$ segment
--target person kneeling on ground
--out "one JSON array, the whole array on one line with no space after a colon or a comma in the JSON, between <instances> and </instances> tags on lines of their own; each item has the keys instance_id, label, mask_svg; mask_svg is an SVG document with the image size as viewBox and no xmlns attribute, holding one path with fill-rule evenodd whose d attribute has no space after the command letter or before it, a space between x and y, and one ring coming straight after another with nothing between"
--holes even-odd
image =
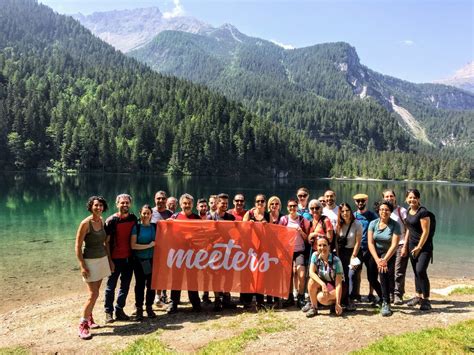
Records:
<instances>
[{"instance_id":1,"label":"person kneeling on ground","mask_svg":"<svg viewBox=\"0 0 474 355\"><path fill-rule=\"evenodd\" d=\"M339 316L343 311L341 305L342 292L343 270L342 264L339 258L330 251L329 246L329 242L327 238L323 236L317 239L317 253L313 253L310 266L308 288L312 306L310 310L306 313L306 317L310 318L318 315L318 302L323 305L327 305L331 306L331 312Z\"/></svg>"}]
</instances>

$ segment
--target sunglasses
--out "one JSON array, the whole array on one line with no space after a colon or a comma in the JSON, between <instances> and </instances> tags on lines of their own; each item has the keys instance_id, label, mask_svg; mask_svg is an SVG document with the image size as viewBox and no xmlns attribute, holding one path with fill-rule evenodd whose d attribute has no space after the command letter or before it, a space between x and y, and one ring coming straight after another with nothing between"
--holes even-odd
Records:
<instances>
[{"instance_id":1,"label":"sunglasses","mask_svg":"<svg viewBox=\"0 0 474 355\"><path fill-rule=\"evenodd\" d=\"M291 208L297 208L297 205L289 205L286 207Z\"/></svg>"},{"instance_id":2,"label":"sunglasses","mask_svg":"<svg viewBox=\"0 0 474 355\"><path fill-rule=\"evenodd\" d=\"M244 203L244 200L234 200L234 202L239 203Z\"/></svg>"},{"instance_id":3,"label":"sunglasses","mask_svg":"<svg viewBox=\"0 0 474 355\"><path fill-rule=\"evenodd\" d=\"M299 198L305 198L309 195L307 194L300 194L296 196Z\"/></svg>"},{"instance_id":4,"label":"sunglasses","mask_svg":"<svg viewBox=\"0 0 474 355\"><path fill-rule=\"evenodd\" d=\"M255 203L265 203L265 200L261 199L263 200L255 200Z\"/></svg>"},{"instance_id":5,"label":"sunglasses","mask_svg":"<svg viewBox=\"0 0 474 355\"><path fill-rule=\"evenodd\" d=\"M310 207L309 209L312 211L320 210L320 207L318 206L316 207Z\"/></svg>"},{"instance_id":6,"label":"sunglasses","mask_svg":"<svg viewBox=\"0 0 474 355\"><path fill-rule=\"evenodd\" d=\"M366 201L365 199L358 199L354 201L358 202L357 203L367 202Z\"/></svg>"},{"instance_id":7,"label":"sunglasses","mask_svg":"<svg viewBox=\"0 0 474 355\"><path fill-rule=\"evenodd\" d=\"M273 202L275 203L270 203L271 206L278 205L280 204L277 202Z\"/></svg>"}]
</instances>

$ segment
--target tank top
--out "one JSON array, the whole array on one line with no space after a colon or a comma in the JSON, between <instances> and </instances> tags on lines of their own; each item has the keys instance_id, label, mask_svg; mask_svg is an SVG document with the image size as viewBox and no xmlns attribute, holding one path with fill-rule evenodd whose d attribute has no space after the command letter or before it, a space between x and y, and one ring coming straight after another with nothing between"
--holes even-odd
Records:
<instances>
[{"instance_id":1,"label":"tank top","mask_svg":"<svg viewBox=\"0 0 474 355\"><path fill-rule=\"evenodd\" d=\"M104 245L106 238L106 234L103 224L99 231L95 231L90 220L89 221L89 232L85 236L84 241L85 245L83 253L83 258L90 259L94 259L103 257L107 255L106 250Z\"/></svg>"}]
</instances>

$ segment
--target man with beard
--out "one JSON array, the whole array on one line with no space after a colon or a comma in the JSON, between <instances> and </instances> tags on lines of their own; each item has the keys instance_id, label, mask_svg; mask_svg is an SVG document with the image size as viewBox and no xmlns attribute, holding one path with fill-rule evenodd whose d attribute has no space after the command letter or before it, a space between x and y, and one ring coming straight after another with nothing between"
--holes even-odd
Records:
<instances>
[{"instance_id":1,"label":"man with beard","mask_svg":"<svg viewBox=\"0 0 474 355\"><path fill-rule=\"evenodd\" d=\"M324 195L326 201L326 205L323 209L323 215L324 215L330 219L328 220L330 220L334 230L336 230L337 224L337 219L339 207L337 206L335 201L336 197L336 193L335 192L331 190L327 190Z\"/></svg>"},{"instance_id":2,"label":"man with beard","mask_svg":"<svg viewBox=\"0 0 474 355\"><path fill-rule=\"evenodd\" d=\"M200 216L192 212L194 197L186 193L180 196L179 202L181 209L181 211L172 215L171 218L173 220L201 220ZM181 290L171 290L171 302L167 310L168 314L172 314L177 312L177 307L180 302ZM192 305L194 311L198 312L201 311L201 303L198 291L188 291L188 298Z\"/></svg>"},{"instance_id":3,"label":"man with beard","mask_svg":"<svg viewBox=\"0 0 474 355\"><path fill-rule=\"evenodd\" d=\"M129 211L132 200L131 196L127 194L121 194L116 197L116 205L119 211L108 218L105 223L105 229L109 242L108 247L113 263L112 273L109 277L106 285L105 294L105 322L110 323L114 321L113 314L115 309L115 320L119 320L126 321L130 319L123 310L125 306L133 271L131 257L132 253L131 248L131 234L132 228L137 224L137 217ZM120 285L115 308L114 307L115 289L120 276Z\"/></svg>"},{"instance_id":4,"label":"man with beard","mask_svg":"<svg viewBox=\"0 0 474 355\"><path fill-rule=\"evenodd\" d=\"M197 210L199 215L201 219L206 220L208 219L208 213L207 215L208 209L208 205L206 199L202 198L198 200L197 205Z\"/></svg>"},{"instance_id":5,"label":"man with beard","mask_svg":"<svg viewBox=\"0 0 474 355\"><path fill-rule=\"evenodd\" d=\"M155 195L155 206L152 210L152 214L151 223L155 223L159 221L160 220L165 220L171 217L172 213L171 211L166 208L167 195L165 191L158 191Z\"/></svg>"},{"instance_id":6,"label":"man with beard","mask_svg":"<svg viewBox=\"0 0 474 355\"><path fill-rule=\"evenodd\" d=\"M360 193L353 196L354 201L357 209L354 213L355 218L361 223L363 231L359 256L361 258L361 262L367 265L371 257L370 251L368 249L368 227L371 221L377 219L378 217L375 213L367 209L368 195L366 194ZM360 284L361 280L360 276L362 269L362 264L355 269L351 269L349 279L354 281L354 285L350 286L352 293L349 297L353 300L361 300L360 293ZM372 295L373 289L371 284L368 298L370 302L375 301L375 296Z\"/></svg>"}]
</instances>

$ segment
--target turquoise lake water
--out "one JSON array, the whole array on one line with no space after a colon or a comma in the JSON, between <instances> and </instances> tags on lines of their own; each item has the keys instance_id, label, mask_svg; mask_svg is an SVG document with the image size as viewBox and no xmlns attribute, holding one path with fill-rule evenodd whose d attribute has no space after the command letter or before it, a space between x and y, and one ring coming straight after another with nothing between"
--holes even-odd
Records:
<instances>
[{"instance_id":1,"label":"turquoise lake water","mask_svg":"<svg viewBox=\"0 0 474 355\"><path fill-rule=\"evenodd\" d=\"M84 205L90 195L101 194L106 198L111 208L105 215L113 214L115 196L123 192L131 194L134 199L132 209L136 212L143 203L153 204L154 192L163 190L176 197L187 191L196 198L207 197L212 193L226 192L232 196L239 191L245 194L248 208L256 194L262 192L268 196L278 195L285 205L287 199L294 196L299 185L310 188L311 197L317 197L330 187L337 195L337 203L352 202L352 195L361 192L369 194L369 205L381 197L382 189L389 187L394 189L402 206L406 188L417 187L422 193L422 204L435 213L437 220L437 232L435 238L434 264L429 267L429 275L452 278L474 278L474 198L474 185L462 185L438 183L361 181L341 181L314 179L256 179L187 177L183 178L108 174L91 174L75 176L49 176L37 174L10 174L0 175L0 287L8 298L20 297L16 291L28 292L49 291L53 293L74 289L80 281L74 253L74 242L77 225L88 214Z\"/></svg>"}]
</instances>

